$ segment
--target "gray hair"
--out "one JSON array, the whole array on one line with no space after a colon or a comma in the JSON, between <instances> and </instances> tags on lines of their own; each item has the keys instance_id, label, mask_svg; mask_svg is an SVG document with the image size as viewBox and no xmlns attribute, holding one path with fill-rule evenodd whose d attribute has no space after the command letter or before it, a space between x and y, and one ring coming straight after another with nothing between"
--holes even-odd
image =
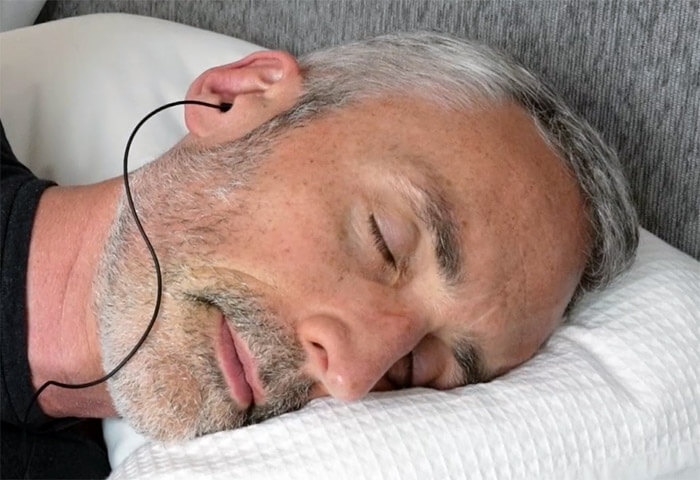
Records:
<instances>
[{"instance_id":1,"label":"gray hair","mask_svg":"<svg viewBox=\"0 0 700 480\"><path fill-rule=\"evenodd\" d=\"M623 171L615 153L586 121L576 115L551 89L516 62L486 46L441 34L425 32L391 34L313 52L299 59L304 81L304 94L295 107L268 124L268 132L277 131L278 127L301 124L328 110L385 94L417 96L449 109L462 110L486 103L512 101L522 106L534 120L544 139L556 152L577 181L584 198L591 234L591 248L581 280L570 305L585 291L602 288L630 266L634 258L639 236L637 218Z\"/></svg>"}]
</instances>

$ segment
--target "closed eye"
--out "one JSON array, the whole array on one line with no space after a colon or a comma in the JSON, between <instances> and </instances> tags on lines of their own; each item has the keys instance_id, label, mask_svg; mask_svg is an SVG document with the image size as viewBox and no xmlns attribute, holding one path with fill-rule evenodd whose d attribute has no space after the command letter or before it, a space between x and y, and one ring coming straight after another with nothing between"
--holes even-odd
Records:
<instances>
[{"instance_id":1,"label":"closed eye","mask_svg":"<svg viewBox=\"0 0 700 480\"><path fill-rule=\"evenodd\" d=\"M396 260L388 246L383 236L376 220L374 214L370 214L369 219L370 230L374 238L374 244L377 249L384 259L386 263L396 270L397 267Z\"/></svg>"},{"instance_id":2,"label":"closed eye","mask_svg":"<svg viewBox=\"0 0 700 480\"><path fill-rule=\"evenodd\" d=\"M386 374L386 378L391 385L393 389L401 389L414 387L413 380L414 352L411 351L392 366Z\"/></svg>"}]
</instances>

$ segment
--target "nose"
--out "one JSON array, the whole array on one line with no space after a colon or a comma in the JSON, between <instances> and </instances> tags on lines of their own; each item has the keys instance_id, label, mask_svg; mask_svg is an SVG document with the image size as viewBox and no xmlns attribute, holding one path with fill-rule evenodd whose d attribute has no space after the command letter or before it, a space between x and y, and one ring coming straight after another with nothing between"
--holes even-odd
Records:
<instances>
[{"instance_id":1,"label":"nose","mask_svg":"<svg viewBox=\"0 0 700 480\"><path fill-rule=\"evenodd\" d=\"M407 315L380 314L364 315L353 318L346 316L327 314L316 314L303 319L297 326L297 333L307 355L307 372L318 381L314 396L329 395L345 401L357 400L367 394L382 378L390 368L412 350L425 334L419 322Z\"/></svg>"}]
</instances>

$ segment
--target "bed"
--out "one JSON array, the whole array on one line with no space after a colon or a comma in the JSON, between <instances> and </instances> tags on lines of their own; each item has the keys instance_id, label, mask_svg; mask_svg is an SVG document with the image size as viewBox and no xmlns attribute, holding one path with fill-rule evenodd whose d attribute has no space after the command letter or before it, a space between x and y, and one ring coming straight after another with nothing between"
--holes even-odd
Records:
<instances>
[{"instance_id":1,"label":"bed","mask_svg":"<svg viewBox=\"0 0 700 480\"><path fill-rule=\"evenodd\" d=\"M303 409L248 428L205 436L189 442L165 444L147 442L119 419L107 419L103 425L113 470L111 478L333 478L337 479L550 478L700 478L700 277L699 142L696 122L700 103L699 89L668 73L698 75L698 54L689 52L688 63L664 68L670 96L695 110L672 120L659 117L658 129L647 135L632 126L652 122L660 109L618 98L619 110L602 108L613 87L598 75L569 64L569 71L533 62L535 69L552 77L571 75L575 78L557 81L572 86L581 82L583 93L564 92L618 147L632 179L643 223L638 257L631 271L607 290L586 296L532 361L491 382L440 393L423 389L373 394L360 402L344 403L329 399L317 399ZM280 38L249 34L241 39L155 18L122 14L72 16L93 3L58 2L46 5L39 19L71 17L1 34L0 114L16 154L39 175L66 184L88 183L119 174L124 143L135 123L152 108L182 97L190 81L207 67L233 61L261 47L285 46ZM134 168L161 153L184 133L181 111L170 110L144 128L132 152ZM403 15L410 20L416 11L428 16L434 7L408 8L409 2L379 2L375 13ZM198 7L192 2L149 2L151 15L167 3L175 17ZM240 1L241 13L229 21L254 23L262 7ZM675 7L658 8L659 18L684 17L677 4L697 13L699 8L678 1ZM297 52L313 44L320 30L298 37ZM529 6L542 15L542 1L511 5L510 16ZM300 10L331 8L322 2L292 2ZM349 2L333 2L338 14L354 15ZM444 2L443 15L469 2ZM667 101L665 116L683 107ZM509 2L471 2L484 8ZM658 156L633 157L646 148ZM533 41L527 49L552 48ZM359 1L361 13L376 8ZM592 33L598 28L594 14L590 13ZM698 36L698 24L686 34ZM561 12L574 15L570 4ZM141 2L125 2L127 10ZM675 126L675 136L663 135ZM652 160L664 164L654 170Z\"/></svg>"}]
</instances>

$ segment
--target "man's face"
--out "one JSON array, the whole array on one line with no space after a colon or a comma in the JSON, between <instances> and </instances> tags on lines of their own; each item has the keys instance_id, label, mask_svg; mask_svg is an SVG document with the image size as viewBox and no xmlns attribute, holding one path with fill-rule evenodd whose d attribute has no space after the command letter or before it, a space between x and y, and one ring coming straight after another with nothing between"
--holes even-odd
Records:
<instances>
[{"instance_id":1,"label":"man's face","mask_svg":"<svg viewBox=\"0 0 700 480\"><path fill-rule=\"evenodd\" d=\"M240 168L215 166L215 155L201 154L193 142L185 141L179 154L167 154L135 183L148 230L165 274L162 312L145 346L109 385L118 410L141 430L157 438L180 438L243 425L300 407L314 397L329 395L345 400L356 400L371 391L417 386L446 389L497 376L531 357L557 325L581 275L587 247L584 213L576 184L541 138L531 119L517 107L506 105L456 113L421 100L384 97L334 111L284 133L266 151ZM126 226L125 233L113 235L110 273L103 276L98 305L101 311L104 364L114 366L137 340L149 318L153 300L152 268L139 238ZM235 149L232 156L253 155Z\"/></svg>"}]
</instances>

